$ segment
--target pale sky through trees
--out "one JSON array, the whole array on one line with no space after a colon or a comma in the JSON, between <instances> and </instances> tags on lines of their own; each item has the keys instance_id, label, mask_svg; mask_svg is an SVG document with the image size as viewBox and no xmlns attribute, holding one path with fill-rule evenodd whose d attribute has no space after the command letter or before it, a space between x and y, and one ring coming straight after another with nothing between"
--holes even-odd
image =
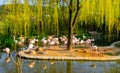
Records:
<instances>
[{"instance_id":1,"label":"pale sky through trees","mask_svg":"<svg viewBox=\"0 0 120 73\"><path fill-rule=\"evenodd\" d=\"M12 2L12 0L0 0L0 5L9 4L13 3ZM23 0L19 0L22 2L20 3L24 3L24 1Z\"/></svg>"},{"instance_id":2,"label":"pale sky through trees","mask_svg":"<svg viewBox=\"0 0 120 73\"><path fill-rule=\"evenodd\" d=\"M0 0L0 5L2 5L7 4L7 0Z\"/></svg>"}]
</instances>

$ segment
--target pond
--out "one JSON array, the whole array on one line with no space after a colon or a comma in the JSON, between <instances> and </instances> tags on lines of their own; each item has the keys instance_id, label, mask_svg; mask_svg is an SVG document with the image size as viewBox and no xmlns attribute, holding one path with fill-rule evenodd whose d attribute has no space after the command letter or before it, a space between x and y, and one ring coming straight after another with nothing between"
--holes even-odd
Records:
<instances>
[{"instance_id":1,"label":"pond","mask_svg":"<svg viewBox=\"0 0 120 73\"><path fill-rule=\"evenodd\" d=\"M58 61L42 60L38 60L22 59L15 56L17 55L13 52L12 52L10 60L8 57L7 59L7 54L2 52L0 52L0 73L120 73L120 62L118 61ZM35 66L30 66L32 67L28 66L33 62L34 63L33 65Z\"/></svg>"}]
</instances>

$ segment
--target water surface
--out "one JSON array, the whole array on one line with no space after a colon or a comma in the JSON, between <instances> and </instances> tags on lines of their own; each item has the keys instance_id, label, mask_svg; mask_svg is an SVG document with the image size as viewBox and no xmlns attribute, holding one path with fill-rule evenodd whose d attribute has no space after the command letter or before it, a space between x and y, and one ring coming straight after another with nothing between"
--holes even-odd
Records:
<instances>
[{"instance_id":1,"label":"water surface","mask_svg":"<svg viewBox=\"0 0 120 73\"><path fill-rule=\"evenodd\" d=\"M0 52L0 73L120 73L120 61L107 61L103 62L95 61L58 61L42 60L35 60L25 59L17 58L15 53L13 51L10 58L11 59L9 59L7 54L2 52ZM31 68L29 67L30 63L30 62L34 62L33 68Z\"/></svg>"}]
</instances>

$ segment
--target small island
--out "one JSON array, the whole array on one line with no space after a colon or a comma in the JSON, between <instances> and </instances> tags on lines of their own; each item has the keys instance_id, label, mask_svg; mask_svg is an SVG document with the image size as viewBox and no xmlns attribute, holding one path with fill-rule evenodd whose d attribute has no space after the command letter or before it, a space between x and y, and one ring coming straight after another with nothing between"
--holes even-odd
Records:
<instances>
[{"instance_id":1,"label":"small island","mask_svg":"<svg viewBox=\"0 0 120 73\"><path fill-rule=\"evenodd\" d=\"M97 52L93 49L88 47L86 48L74 48L70 51L65 49L67 48L63 47L56 47L58 48L51 46L53 47L50 47L45 49L44 48L42 52L38 50L37 51L35 50L28 50L20 51L18 54L19 57L30 59L46 60L84 60L99 61L109 61L116 60L120 60L120 56L115 55L120 52L117 51L120 51L119 49L110 47L99 47L98 49L98 53L95 53Z\"/></svg>"}]
</instances>

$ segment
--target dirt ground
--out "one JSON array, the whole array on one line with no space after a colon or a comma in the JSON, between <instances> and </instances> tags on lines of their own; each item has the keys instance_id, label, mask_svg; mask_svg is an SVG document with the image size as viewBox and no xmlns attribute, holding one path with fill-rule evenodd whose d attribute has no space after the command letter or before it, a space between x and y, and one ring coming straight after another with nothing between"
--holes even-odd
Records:
<instances>
[{"instance_id":1,"label":"dirt ground","mask_svg":"<svg viewBox=\"0 0 120 73\"><path fill-rule=\"evenodd\" d=\"M94 49L90 47L73 47L71 51L67 50L65 46L64 47L52 46L51 47L47 47L43 48L42 47L37 50L38 51L34 50L25 52L25 53L33 56L37 55L38 56L49 56L64 57L68 56L77 57L107 57L113 55L117 55L115 54L120 52L120 49L118 48L103 47L98 47L97 51Z\"/></svg>"}]
</instances>

